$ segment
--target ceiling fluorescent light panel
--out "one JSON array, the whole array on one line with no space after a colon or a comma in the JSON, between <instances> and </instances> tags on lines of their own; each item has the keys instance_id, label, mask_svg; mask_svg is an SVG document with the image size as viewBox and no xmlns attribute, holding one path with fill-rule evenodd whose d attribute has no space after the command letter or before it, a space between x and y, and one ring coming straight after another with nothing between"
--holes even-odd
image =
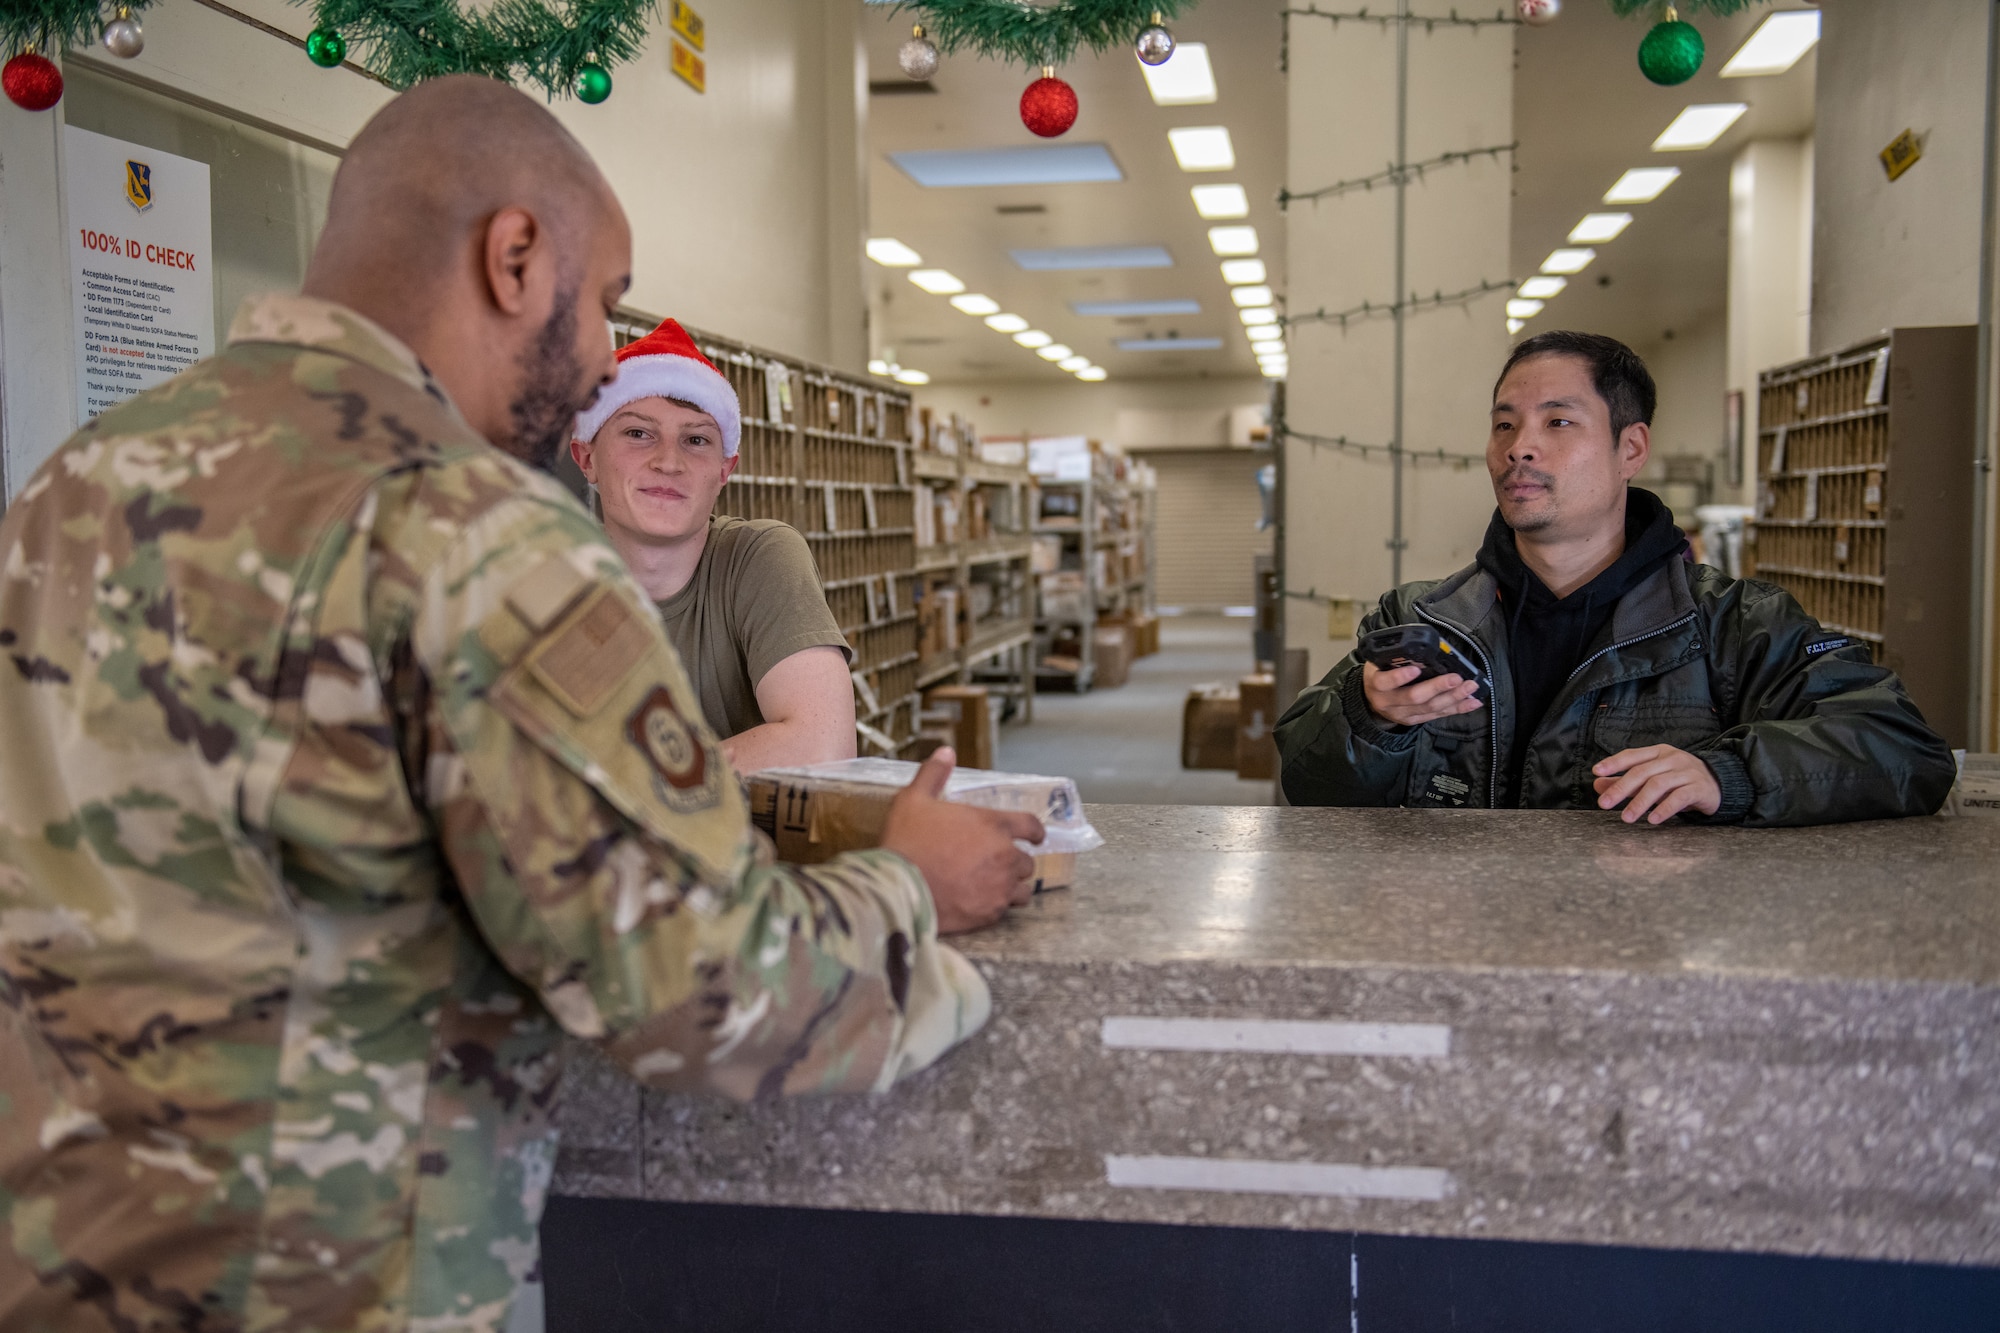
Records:
<instances>
[{"instance_id":1,"label":"ceiling fluorescent light panel","mask_svg":"<svg viewBox=\"0 0 2000 1333\"><path fill-rule=\"evenodd\" d=\"M1107 378L1107 373L1103 368L1094 366L1076 373L1076 379L1087 382L1101 382Z\"/></svg>"},{"instance_id":2,"label":"ceiling fluorescent light panel","mask_svg":"<svg viewBox=\"0 0 2000 1333\"><path fill-rule=\"evenodd\" d=\"M1682 174L1679 168L1665 167L1661 168L1637 168L1626 171L1603 197L1603 202L1609 204L1627 204L1652 202Z\"/></svg>"},{"instance_id":3,"label":"ceiling fluorescent light panel","mask_svg":"<svg viewBox=\"0 0 2000 1333\"><path fill-rule=\"evenodd\" d=\"M1543 273L1572 275L1580 272L1594 261L1596 254L1595 250L1587 248L1562 248L1552 252L1540 268Z\"/></svg>"},{"instance_id":4,"label":"ceiling fluorescent light panel","mask_svg":"<svg viewBox=\"0 0 2000 1333\"><path fill-rule=\"evenodd\" d=\"M1690 105L1682 111L1652 145L1654 152L1703 150L1715 143L1748 109L1747 104L1739 103Z\"/></svg>"},{"instance_id":5,"label":"ceiling fluorescent light panel","mask_svg":"<svg viewBox=\"0 0 2000 1333\"><path fill-rule=\"evenodd\" d=\"M1036 355L1045 360L1052 361L1060 361L1074 354L1073 349L1061 343L1054 343L1037 349Z\"/></svg>"},{"instance_id":6,"label":"ceiling fluorescent light panel","mask_svg":"<svg viewBox=\"0 0 2000 1333\"><path fill-rule=\"evenodd\" d=\"M1064 371L1073 373L1089 368L1091 363L1088 358L1080 355L1073 355L1062 359L1058 363L1058 368Z\"/></svg>"},{"instance_id":7,"label":"ceiling fluorescent light panel","mask_svg":"<svg viewBox=\"0 0 2000 1333\"><path fill-rule=\"evenodd\" d=\"M1593 213L1585 216L1571 232L1568 239L1572 244L1590 244L1607 242L1617 238L1633 221L1632 215L1625 213Z\"/></svg>"},{"instance_id":8,"label":"ceiling fluorescent light panel","mask_svg":"<svg viewBox=\"0 0 2000 1333\"><path fill-rule=\"evenodd\" d=\"M1230 133L1225 126L1179 128L1168 130L1170 146L1181 169L1189 172L1233 169L1236 162Z\"/></svg>"},{"instance_id":9,"label":"ceiling fluorescent light panel","mask_svg":"<svg viewBox=\"0 0 2000 1333\"><path fill-rule=\"evenodd\" d=\"M1018 345L1032 349L1045 347L1054 341L1051 335L1039 330L1030 329L1026 331L1015 334L1013 339Z\"/></svg>"},{"instance_id":10,"label":"ceiling fluorescent light panel","mask_svg":"<svg viewBox=\"0 0 2000 1333\"><path fill-rule=\"evenodd\" d=\"M894 238L868 238L865 248L867 256L876 263L888 267L913 267L922 263L921 256L909 246Z\"/></svg>"},{"instance_id":11,"label":"ceiling fluorescent light panel","mask_svg":"<svg viewBox=\"0 0 2000 1333\"><path fill-rule=\"evenodd\" d=\"M1525 281L1518 287L1518 295L1523 298L1536 299L1549 299L1558 295L1567 287L1567 279L1556 276L1539 276Z\"/></svg>"},{"instance_id":12,"label":"ceiling fluorescent light panel","mask_svg":"<svg viewBox=\"0 0 2000 1333\"><path fill-rule=\"evenodd\" d=\"M907 385L918 386L930 383L930 377L927 373L917 370L906 369L897 372L894 378L899 382Z\"/></svg>"},{"instance_id":13,"label":"ceiling fluorescent light panel","mask_svg":"<svg viewBox=\"0 0 2000 1333\"><path fill-rule=\"evenodd\" d=\"M1264 262L1260 259L1231 259L1220 265L1225 282L1233 285L1266 283L1267 273Z\"/></svg>"},{"instance_id":14,"label":"ceiling fluorescent light panel","mask_svg":"<svg viewBox=\"0 0 2000 1333\"><path fill-rule=\"evenodd\" d=\"M989 317L984 321L988 328L1007 334L1021 333L1029 327L1028 322L1022 317L1008 312Z\"/></svg>"},{"instance_id":15,"label":"ceiling fluorescent light panel","mask_svg":"<svg viewBox=\"0 0 2000 1333\"><path fill-rule=\"evenodd\" d=\"M983 317L997 314L1000 309L999 304L991 298L980 294L965 294L952 297L950 303L953 307L966 314L977 317Z\"/></svg>"},{"instance_id":16,"label":"ceiling fluorescent light panel","mask_svg":"<svg viewBox=\"0 0 2000 1333\"><path fill-rule=\"evenodd\" d=\"M924 291L936 295L950 295L963 292L966 284L947 271L939 269L918 269L909 274L910 281Z\"/></svg>"},{"instance_id":17,"label":"ceiling fluorescent light panel","mask_svg":"<svg viewBox=\"0 0 2000 1333\"><path fill-rule=\"evenodd\" d=\"M1240 184L1216 184L1191 187L1191 195L1199 216L1204 219L1213 220L1242 218L1248 215L1249 207L1246 190Z\"/></svg>"},{"instance_id":18,"label":"ceiling fluorescent light panel","mask_svg":"<svg viewBox=\"0 0 2000 1333\"><path fill-rule=\"evenodd\" d=\"M1506 313L1510 318L1523 320L1535 317L1544 309L1544 303L1538 300L1526 299L1512 299L1506 303Z\"/></svg>"},{"instance_id":19,"label":"ceiling fluorescent light panel","mask_svg":"<svg viewBox=\"0 0 2000 1333\"><path fill-rule=\"evenodd\" d=\"M1217 88L1205 43L1181 42L1176 45L1170 59L1158 66L1140 65L1153 101L1161 107L1212 103L1217 100Z\"/></svg>"},{"instance_id":20,"label":"ceiling fluorescent light panel","mask_svg":"<svg viewBox=\"0 0 2000 1333\"><path fill-rule=\"evenodd\" d=\"M1273 293L1271 287L1264 285L1252 285L1235 287L1230 294L1235 305L1240 308L1267 306L1273 304Z\"/></svg>"},{"instance_id":21,"label":"ceiling fluorescent light panel","mask_svg":"<svg viewBox=\"0 0 2000 1333\"><path fill-rule=\"evenodd\" d=\"M1226 257L1255 255L1259 248L1258 234L1253 226L1238 225L1211 227L1208 232L1208 238L1212 248L1218 256Z\"/></svg>"},{"instance_id":22,"label":"ceiling fluorescent light panel","mask_svg":"<svg viewBox=\"0 0 2000 1333\"><path fill-rule=\"evenodd\" d=\"M1781 74L1791 69L1820 39L1821 13L1816 10L1795 10L1770 14L1719 73L1724 78L1751 77Z\"/></svg>"},{"instance_id":23,"label":"ceiling fluorescent light panel","mask_svg":"<svg viewBox=\"0 0 2000 1333\"><path fill-rule=\"evenodd\" d=\"M1277 324L1278 316L1274 310L1268 307L1239 310L1239 318L1246 327L1254 327Z\"/></svg>"}]
</instances>

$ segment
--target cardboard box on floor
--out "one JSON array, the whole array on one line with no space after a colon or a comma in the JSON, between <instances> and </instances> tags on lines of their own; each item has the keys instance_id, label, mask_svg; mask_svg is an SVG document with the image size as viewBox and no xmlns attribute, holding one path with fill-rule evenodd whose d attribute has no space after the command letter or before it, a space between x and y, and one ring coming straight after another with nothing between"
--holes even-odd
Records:
<instances>
[{"instance_id":1,"label":"cardboard box on floor","mask_svg":"<svg viewBox=\"0 0 2000 1333\"><path fill-rule=\"evenodd\" d=\"M1236 727L1236 769L1239 779L1273 780L1278 774L1279 758L1272 732L1276 719L1276 687L1274 675L1258 674L1245 677L1239 682Z\"/></svg>"},{"instance_id":2,"label":"cardboard box on floor","mask_svg":"<svg viewBox=\"0 0 2000 1333\"><path fill-rule=\"evenodd\" d=\"M1117 623L1099 623L1093 631L1094 667L1093 688L1119 688L1128 682L1132 660L1132 642L1129 626Z\"/></svg>"},{"instance_id":3,"label":"cardboard box on floor","mask_svg":"<svg viewBox=\"0 0 2000 1333\"><path fill-rule=\"evenodd\" d=\"M1239 692L1237 685L1219 683L1197 687L1189 692L1184 708L1182 742L1182 768L1192 770L1236 771Z\"/></svg>"},{"instance_id":4,"label":"cardboard box on floor","mask_svg":"<svg viewBox=\"0 0 2000 1333\"><path fill-rule=\"evenodd\" d=\"M990 694L984 686L939 685L926 692L924 701L926 710L950 714L954 748L961 766L974 769L991 770L997 760L997 713L993 708Z\"/></svg>"},{"instance_id":5,"label":"cardboard box on floor","mask_svg":"<svg viewBox=\"0 0 2000 1333\"><path fill-rule=\"evenodd\" d=\"M855 760L803 769L775 769L747 776L751 822L773 840L779 859L798 864L819 864L844 852L879 847L891 804L902 787L887 782L854 780L843 775L885 761ZM1026 810L1043 818L1051 842L1076 846L1076 828L1059 827L1066 822L1090 835L1085 846L1102 844L1081 816L1073 783L1067 779L975 772L961 768L954 776L946 798L994 808ZM1036 891L1071 887L1075 883L1078 851L1055 851L1034 856ZM984 793L957 791L964 784L987 789Z\"/></svg>"}]
</instances>

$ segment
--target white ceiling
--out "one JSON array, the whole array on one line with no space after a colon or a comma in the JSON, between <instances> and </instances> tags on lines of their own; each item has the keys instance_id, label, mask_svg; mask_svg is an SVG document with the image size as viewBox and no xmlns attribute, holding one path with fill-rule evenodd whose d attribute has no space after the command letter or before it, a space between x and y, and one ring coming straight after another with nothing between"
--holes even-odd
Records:
<instances>
[{"instance_id":1,"label":"white ceiling","mask_svg":"<svg viewBox=\"0 0 2000 1333\"><path fill-rule=\"evenodd\" d=\"M962 54L945 58L927 93L871 96L869 114L871 235L896 237L919 251L926 266L940 266L1121 378L1258 375L1257 368L1206 235L1188 192L1192 185L1235 181L1245 188L1272 282L1283 289L1282 228L1275 201L1284 165L1284 86L1276 67L1279 39L1278 0L1206 0L1172 27L1177 38L1207 44L1219 91L1214 105L1155 107L1130 49L1088 55L1056 72L1077 91L1081 108L1075 126L1059 139L1041 141L1020 123L1018 98L1038 73ZM893 349L901 365L926 371L938 382L1067 380L1069 376L890 270L871 264L869 297L875 350ZM1121 182L1017 187L921 189L887 159L893 151L1087 143L1106 143L1126 178ZM1173 268L1026 273L1009 258L1011 248L1163 245L1175 260ZM1234 171L1182 173L1168 147L1169 128L1218 124L1229 127L1238 163ZM910 19L883 6L869 6L863 19L871 83L908 84L896 64L896 50L910 34ZM1194 299L1200 314L1121 319L1072 314L1072 301ZM1119 351L1114 339L1173 334L1222 337L1218 351ZM1046 212L1001 214L998 208L1040 205Z\"/></svg>"},{"instance_id":2,"label":"white ceiling","mask_svg":"<svg viewBox=\"0 0 2000 1333\"><path fill-rule=\"evenodd\" d=\"M921 255L1124 379L1256 375L1256 366L1188 190L1192 185L1230 181L1244 185L1273 285L1284 293L1283 216L1274 205L1285 164L1285 84L1277 68L1282 0L1205 0L1173 25L1177 38L1207 43L1220 94L1215 105L1155 107L1129 50L1088 55L1057 72L1077 90L1082 110L1062 139L1040 141L1019 122L1019 94L1038 73L962 54L945 58L927 93L874 94L869 105L870 234L901 239ZM1717 72L1770 9L1759 5L1731 19L1696 18L1709 49L1702 73L1680 88L1656 88L1638 73L1635 52L1650 20L1616 18L1602 0L1571 0L1555 24L1518 30L1514 114L1519 147L1512 224L1514 276L1529 277L1628 167L1671 164L1684 175L1653 203L1621 206L1637 219L1528 328L1585 327L1649 348L1668 333L1721 317L1726 299L1729 160L1749 138L1795 138L1812 132L1815 61L1810 55L1785 76L1723 80ZM907 281L904 270L868 265L873 345L940 382L1066 381L1066 374ZM1126 176L1117 183L949 189L921 189L888 160L894 151L1031 145L1104 142ZM1175 259L1170 269L1026 273L1008 257L1010 248L1161 244ZM1653 153L1649 145L1680 109L1692 102L1746 101L1752 108L1715 146L1695 152ZM1181 172L1166 144L1169 127L1228 125L1239 163L1233 172ZM868 5L863 20L871 84L908 85L895 60L911 21L886 5ZM1075 300L1196 299L1200 314L1121 319L1075 315ZM1222 337L1222 350L1120 352L1114 339L1172 334ZM1776 9L1804 8L1803 0L1775 0ZM1043 212L999 212L1039 205Z\"/></svg>"},{"instance_id":3,"label":"white ceiling","mask_svg":"<svg viewBox=\"0 0 2000 1333\"><path fill-rule=\"evenodd\" d=\"M1555 328L1580 328L1617 337L1641 349L1723 314L1726 302L1730 163L1737 150L1752 138L1795 138L1812 132L1815 58L1811 53L1784 76L1722 79L1719 69L1772 9L1807 8L1797 0L1783 0L1722 20L1704 15L1694 20L1707 42L1702 73L1678 88L1657 88L1638 72L1635 53L1651 19L1619 20L1601 0L1569 0L1560 19L1546 27L1518 29L1514 116L1519 148L1511 243L1516 277L1533 275L1581 217L1592 211L1631 212L1636 220L1617 240L1596 246L1599 258L1533 320L1524 334ZM1650 144L1684 106L1743 101L1752 108L1716 144L1705 150L1655 153ZM1658 200L1646 204L1607 206L1601 197L1628 167L1677 166L1683 173Z\"/></svg>"}]
</instances>

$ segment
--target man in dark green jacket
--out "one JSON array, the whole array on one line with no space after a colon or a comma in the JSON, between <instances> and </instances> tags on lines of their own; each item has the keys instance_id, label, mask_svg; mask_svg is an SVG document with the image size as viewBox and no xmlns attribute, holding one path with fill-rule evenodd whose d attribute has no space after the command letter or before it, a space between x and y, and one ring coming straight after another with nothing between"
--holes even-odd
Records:
<instances>
[{"instance_id":1,"label":"man in dark green jacket","mask_svg":"<svg viewBox=\"0 0 2000 1333\"><path fill-rule=\"evenodd\" d=\"M1648 460L1655 387L1642 361L1620 342L1595 335L1561 332L1532 337L1516 347L1496 386L1487 461L1499 505L1475 565L1439 582L1410 583L1387 594L1358 632L1403 624L1430 624L1477 673L1418 680L1419 666L1382 671L1351 654L1289 709L1276 728L1285 794L1296 805L1618 809L1627 822L1684 818L1752 826L1799 825L1935 813L1954 782L1954 759L1890 670L1874 664L1867 644L1821 626L1784 590L1690 562L1685 539L1658 498L1628 485Z\"/></svg>"}]
</instances>

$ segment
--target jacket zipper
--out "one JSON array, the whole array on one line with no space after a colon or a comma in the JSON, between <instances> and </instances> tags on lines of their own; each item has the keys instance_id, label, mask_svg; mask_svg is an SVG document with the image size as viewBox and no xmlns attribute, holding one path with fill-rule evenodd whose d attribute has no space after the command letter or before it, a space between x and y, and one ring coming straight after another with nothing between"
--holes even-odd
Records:
<instances>
[{"instance_id":1,"label":"jacket zipper","mask_svg":"<svg viewBox=\"0 0 2000 1333\"><path fill-rule=\"evenodd\" d=\"M1610 645L1589 657L1574 670L1566 683L1573 682L1584 670L1601 657L1655 637L1659 637L1694 621L1699 613L1691 612L1678 621Z\"/></svg>"},{"instance_id":2,"label":"jacket zipper","mask_svg":"<svg viewBox=\"0 0 2000 1333\"><path fill-rule=\"evenodd\" d=\"M1419 616L1441 629L1447 629L1457 635L1478 654L1488 693L1487 711L1489 715L1489 778L1487 808L1496 808L1498 735L1497 716L1494 705L1495 696L1490 658L1483 646L1470 631L1426 612L1421 606L1413 604L1413 608Z\"/></svg>"}]
</instances>

